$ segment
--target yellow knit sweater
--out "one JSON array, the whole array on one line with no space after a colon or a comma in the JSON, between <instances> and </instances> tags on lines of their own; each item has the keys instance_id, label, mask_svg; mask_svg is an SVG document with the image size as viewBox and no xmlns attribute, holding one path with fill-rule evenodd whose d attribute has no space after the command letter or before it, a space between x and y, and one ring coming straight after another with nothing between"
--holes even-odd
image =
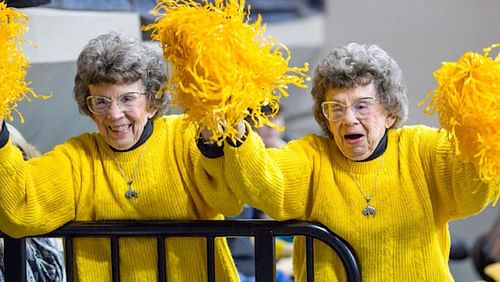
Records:
<instances>
[{"instance_id":1,"label":"yellow knit sweater","mask_svg":"<svg viewBox=\"0 0 500 282\"><path fill-rule=\"evenodd\" d=\"M389 131L387 149L382 157L366 162L352 162L343 157L333 140L313 135L291 142L282 149L266 149L252 131L240 147L224 146L226 175L228 183L239 197L251 205L261 209L270 216L279 220L300 219L320 222L347 240L354 248L360 261L363 281L433 281L440 282L453 280L448 267L448 260L450 245L448 222L453 219L464 218L478 213L495 198L498 186L479 182L476 169L472 165L463 163L453 155L443 131L422 126L413 126ZM345 275L340 261L329 248L320 242L315 242L315 282L345 281ZM304 281L305 275L303 240L298 239L294 246L294 269L296 281ZM350 173L358 179L364 194L369 195L373 193L371 203L376 209L376 216L366 217L361 213L366 204ZM380 166L381 170L378 186L374 187Z\"/></svg>"},{"instance_id":2,"label":"yellow knit sweater","mask_svg":"<svg viewBox=\"0 0 500 282\"><path fill-rule=\"evenodd\" d=\"M43 156L24 162L20 153L10 142L0 150L0 229L14 237L46 233L70 221L121 220L153 220L224 219L218 211L231 215L239 213L243 205L220 179L223 168L223 159L213 160L207 170L202 169L202 159L195 142L195 131L193 127L186 127L181 116L160 117L154 121L152 134L146 143L129 152L116 153L116 157L127 176L131 175L142 152L143 146L147 146L132 185L139 193L137 199L126 199L127 184L113 159L111 149L97 133L85 134L69 140ZM205 239L175 238L166 240L168 281L205 282L207 278ZM121 281L156 281L156 238L126 238L120 240L120 261ZM77 281L111 281L109 239L76 239L75 252ZM236 270L232 261L225 239L216 239L216 281L238 281Z\"/></svg>"}]
</instances>

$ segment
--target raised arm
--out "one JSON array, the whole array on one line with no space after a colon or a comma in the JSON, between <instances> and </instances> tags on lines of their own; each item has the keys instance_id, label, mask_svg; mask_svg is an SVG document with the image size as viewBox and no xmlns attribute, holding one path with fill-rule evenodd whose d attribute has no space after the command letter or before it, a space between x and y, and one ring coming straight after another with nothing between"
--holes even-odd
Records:
<instances>
[{"instance_id":1,"label":"raised arm","mask_svg":"<svg viewBox=\"0 0 500 282\"><path fill-rule=\"evenodd\" d=\"M73 165L70 155L66 153L70 146L64 146L42 157L25 161L21 152L14 146L9 138L7 129L3 127L1 140L7 133L7 142L0 147L0 186L2 197L0 197L0 229L13 237L45 233L53 230L74 218L75 204L75 194L74 183L79 170Z\"/></svg>"},{"instance_id":2,"label":"raised arm","mask_svg":"<svg viewBox=\"0 0 500 282\"><path fill-rule=\"evenodd\" d=\"M226 140L220 149L220 158L223 154L223 175L231 189L239 199L252 206L260 209L275 219L282 219L299 218L306 214L310 194L313 157L307 155L302 146L305 142L293 143L282 149L266 149L261 139L248 125L243 127L241 123L239 130L244 133L236 144L230 140Z\"/></svg>"}]
</instances>

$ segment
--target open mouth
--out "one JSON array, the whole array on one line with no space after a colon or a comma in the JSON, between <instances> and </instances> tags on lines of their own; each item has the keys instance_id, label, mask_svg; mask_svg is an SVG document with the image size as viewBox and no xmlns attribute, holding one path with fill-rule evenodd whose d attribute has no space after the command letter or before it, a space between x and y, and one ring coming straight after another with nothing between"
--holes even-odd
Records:
<instances>
[{"instance_id":1,"label":"open mouth","mask_svg":"<svg viewBox=\"0 0 500 282\"><path fill-rule=\"evenodd\" d=\"M348 140L356 140L363 137L365 135L361 134L348 134L344 135L344 138Z\"/></svg>"}]
</instances>

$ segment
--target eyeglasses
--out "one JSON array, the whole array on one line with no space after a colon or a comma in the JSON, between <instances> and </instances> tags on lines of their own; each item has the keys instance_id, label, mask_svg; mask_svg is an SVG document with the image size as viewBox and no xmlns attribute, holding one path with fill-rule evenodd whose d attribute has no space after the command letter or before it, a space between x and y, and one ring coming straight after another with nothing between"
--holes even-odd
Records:
<instances>
[{"instance_id":1,"label":"eyeglasses","mask_svg":"<svg viewBox=\"0 0 500 282\"><path fill-rule=\"evenodd\" d=\"M350 104L346 105L342 103L335 101L326 101L321 104L323 114L328 120L336 122L340 121L344 118L347 108L350 108L354 114L356 118L364 118L374 111L373 109L377 99L373 97L365 97L357 100Z\"/></svg>"},{"instance_id":2,"label":"eyeglasses","mask_svg":"<svg viewBox=\"0 0 500 282\"><path fill-rule=\"evenodd\" d=\"M137 101L140 95L145 95L148 93L138 92L129 92L122 94L116 99L112 99L107 97L101 96L88 96L86 99L88 109L93 113L99 115L104 115L108 112L112 105L113 101L116 101L118 107L123 111L128 111L133 110L137 103Z\"/></svg>"}]
</instances>

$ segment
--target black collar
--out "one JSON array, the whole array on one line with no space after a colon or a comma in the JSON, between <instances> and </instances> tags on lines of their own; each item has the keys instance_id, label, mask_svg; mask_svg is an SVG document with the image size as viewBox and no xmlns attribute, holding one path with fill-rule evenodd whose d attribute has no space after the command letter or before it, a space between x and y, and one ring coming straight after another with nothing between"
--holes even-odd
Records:
<instances>
[{"instance_id":1,"label":"black collar","mask_svg":"<svg viewBox=\"0 0 500 282\"><path fill-rule=\"evenodd\" d=\"M140 138L137 143L132 146L131 148L124 150L119 150L114 148L110 146L113 151L116 152L127 152L133 150L143 144L144 144L147 139L151 136L153 129L153 124L152 119L148 119Z\"/></svg>"},{"instance_id":2,"label":"black collar","mask_svg":"<svg viewBox=\"0 0 500 282\"><path fill-rule=\"evenodd\" d=\"M359 162L364 162L372 160L378 157L384 153L387 147L387 139L388 141L387 132L388 132L387 128L384 134L384 135L377 146L372 154L366 159L358 161Z\"/></svg>"}]
</instances>

